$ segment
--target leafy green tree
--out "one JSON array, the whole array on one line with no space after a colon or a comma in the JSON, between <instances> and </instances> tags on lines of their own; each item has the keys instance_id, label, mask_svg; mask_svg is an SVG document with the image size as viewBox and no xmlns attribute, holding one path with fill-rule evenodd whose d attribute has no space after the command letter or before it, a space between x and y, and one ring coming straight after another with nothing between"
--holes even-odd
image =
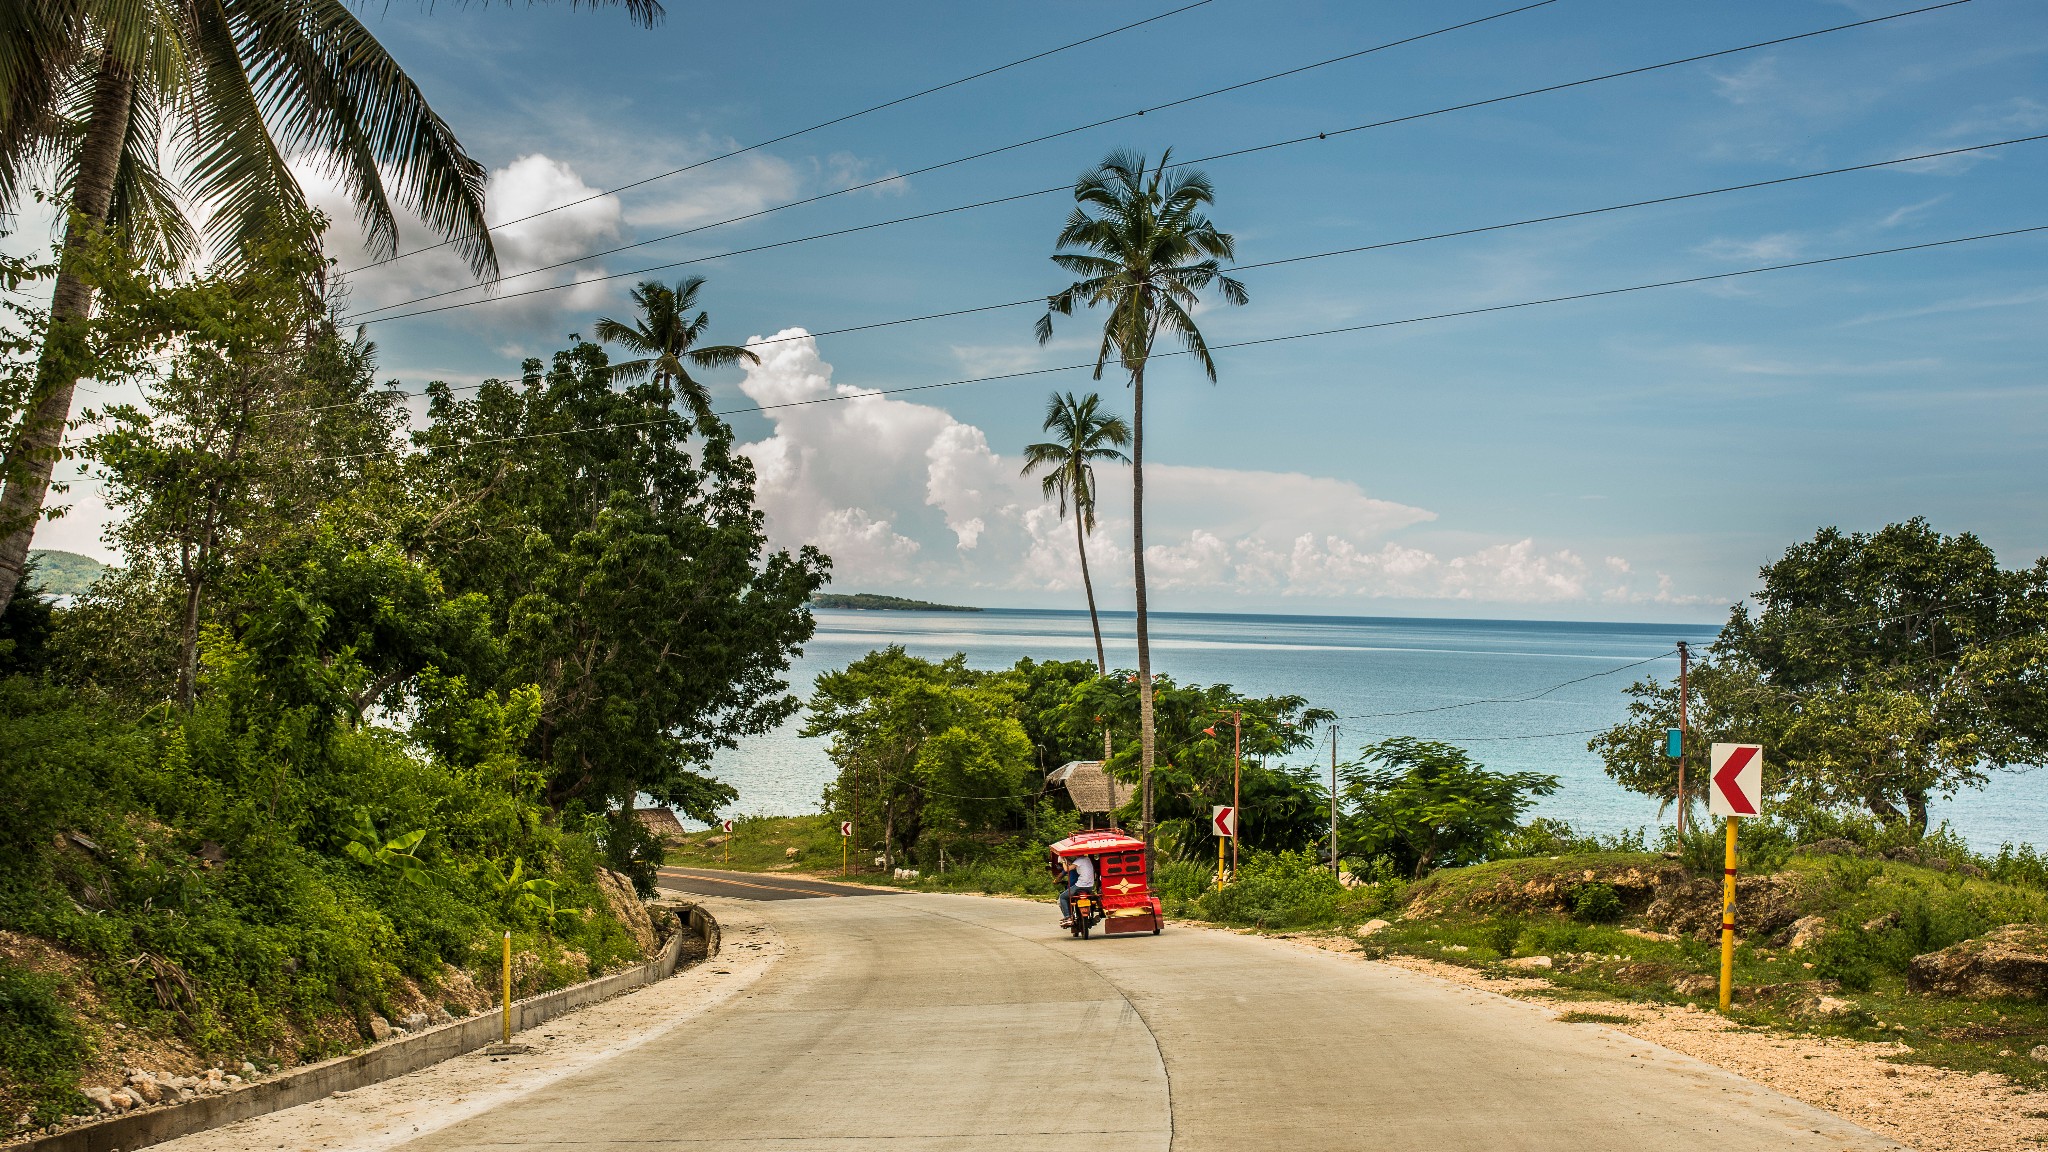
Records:
<instances>
[{"instance_id":1,"label":"leafy green tree","mask_svg":"<svg viewBox=\"0 0 2048 1152\"><path fill-rule=\"evenodd\" d=\"M1990 771L2048 764L2048 684L2038 672L2048 658L2048 560L2020 570L2002 570L1991 549L1969 533L1946 537L1918 518L1867 535L1826 528L1762 569L1756 611L1736 605L1710 660L1693 672L1692 724L1699 748L1715 739L1760 742L1767 747L1767 789L1796 806L1862 808L1884 821L1925 832L1931 798L1982 785ZM1593 740L1611 776L1635 790L1668 797L1671 785L1655 762L1652 731L1672 721L1676 703L1673 688L1651 681L1633 685L1630 721Z\"/></svg>"},{"instance_id":2,"label":"leafy green tree","mask_svg":"<svg viewBox=\"0 0 2048 1152\"><path fill-rule=\"evenodd\" d=\"M106 425L83 444L82 455L100 473L102 494L122 515L110 535L132 562L163 573L178 586L176 698L189 709L195 692L200 632L211 595L227 574L255 566L267 548L315 521L326 502L363 491L390 468L384 460L402 414L395 393L372 394L374 347L341 338L310 286L319 262L293 246L258 242L242 264L184 282L169 282L161 273L131 272L102 292L102 327L124 334L138 351L169 358L167 374L143 378L143 401L86 413Z\"/></svg>"},{"instance_id":3,"label":"leafy green tree","mask_svg":"<svg viewBox=\"0 0 2048 1152\"><path fill-rule=\"evenodd\" d=\"M995 832L1021 821L1035 792L1032 742L1016 717L1015 675L966 668L964 654L936 662L909 656L901 646L889 646L817 679L802 733L832 738L830 756L840 772L823 796L826 810L852 818L863 834L879 829L885 862L892 865L900 851L930 837L937 841Z\"/></svg>"},{"instance_id":4,"label":"leafy green tree","mask_svg":"<svg viewBox=\"0 0 2048 1152\"><path fill-rule=\"evenodd\" d=\"M397 250L397 207L410 210L450 241L478 275L495 275L497 264L484 214L485 170L468 155L416 86L342 0L201 0L185 4L167 0L31 0L5 5L0 14L0 210L12 209L33 173L54 169L67 211L66 235L35 392L18 433L0 455L0 613L13 595L50 482L78 378L87 368L92 287L74 259L90 240L111 234L160 267L183 264L197 249L197 234L182 212L186 203L211 207L207 231L230 254L281 224L302 225L306 202L286 158L314 157L340 176L378 256ZM167 179L157 153L167 140L179 146L189 180L180 188ZM650 27L664 14L656 0L622 0L634 20ZM295 227L293 237L314 251L318 234Z\"/></svg>"},{"instance_id":5,"label":"leafy green tree","mask_svg":"<svg viewBox=\"0 0 2048 1152\"><path fill-rule=\"evenodd\" d=\"M1163 330L1179 340L1213 383L1217 370L1191 311L1203 290L1215 286L1226 303L1241 305L1249 300L1244 286L1221 271L1221 261L1234 258L1234 238L1216 228L1203 211L1214 199L1213 186L1201 171L1170 164L1170 149L1152 167L1141 153L1118 149L1080 177L1073 191L1077 206L1057 237L1052 260L1064 271L1082 277L1051 297L1035 331L1041 344L1052 339L1054 315L1071 315L1076 307L1105 308L1095 379L1113 355L1130 377L1132 392L1133 554L1139 694L1141 825L1149 845L1154 822L1153 773L1156 758L1143 521L1144 382L1156 338Z\"/></svg>"},{"instance_id":6,"label":"leafy green tree","mask_svg":"<svg viewBox=\"0 0 2048 1152\"><path fill-rule=\"evenodd\" d=\"M693 318L689 315L706 280L701 276L690 276L670 288L655 280L644 281L630 293L639 315L630 324L607 318L598 319L593 332L600 342L620 345L642 358L615 363L612 368L615 378L630 381L652 378L660 387L677 390L699 428L709 432L719 421L711 409L708 389L689 374L688 367L707 368L759 363L757 355L739 346L695 346L709 324L708 312L699 310Z\"/></svg>"},{"instance_id":7,"label":"leafy green tree","mask_svg":"<svg viewBox=\"0 0 2048 1152\"><path fill-rule=\"evenodd\" d=\"M1339 826L1345 853L1369 858L1387 856L1406 873L1419 878L1433 869L1481 862L1491 856L1537 797L1556 792L1557 777L1533 772L1505 773L1488 770L1454 745L1396 736L1363 748L1361 759L1343 769L1343 802L1347 811Z\"/></svg>"},{"instance_id":8,"label":"leafy green tree","mask_svg":"<svg viewBox=\"0 0 2048 1152\"><path fill-rule=\"evenodd\" d=\"M1094 665L1086 661L1039 661L1025 656L1003 674L1007 689L1017 701L1016 714L1035 750L1042 769L1053 770L1070 761L1094 758L1095 741L1106 723L1085 710L1072 707L1077 695L1100 678Z\"/></svg>"},{"instance_id":9,"label":"leafy green tree","mask_svg":"<svg viewBox=\"0 0 2048 1152\"><path fill-rule=\"evenodd\" d=\"M1085 539L1096 527L1095 465L1099 462L1130 462L1121 449L1131 438L1129 425L1119 416L1100 412L1100 397L1093 392L1078 400L1071 393L1054 395L1050 399L1041 430L1054 434L1057 439L1026 445L1022 472L1025 477L1042 470L1041 491L1048 500L1056 498L1060 517L1065 519L1070 501L1073 506L1079 559L1096 651L1098 675L1108 673L1096 603L1086 556ZM1110 755L1108 735L1105 730L1105 756Z\"/></svg>"},{"instance_id":10,"label":"leafy green tree","mask_svg":"<svg viewBox=\"0 0 2048 1152\"><path fill-rule=\"evenodd\" d=\"M1181 854L1202 859L1214 855L1208 820L1212 806L1232 803L1234 780L1243 811L1240 829L1245 847L1272 851L1302 849L1326 839L1327 793L1313 773L1270 763L1313 746L1315 728L1335 718L1329 710L1313 707L1301 696L1246 697L1227 684L1182 685L1163 675L1153 680L1153 703L1159 737L1159 762L1154 769L1156 814L1162 828L1170 826ZM1101 717L1115 727L1134 723L1139 714L1140 698L1135 675L1121 674L1080 685L1067 709L1073 717ZM1109 760L1107 769L1123 780L1140 779L1142 764L1137 747L1128 745ZM1242 715L1242 766L1234 763L1232 712Z\"/></svg>"},{"instance_id":11,"label":"leafy green tree","mask_svg":"<svg viewBox=\"0 0 2048 1152\"><path fill-rule=\"evenodd\" d=\"M501 692L536 683L543 703L525 752L547 767L549 803L611 813L619 842L636 792L706 820L735 797L732 789L701 772L715 750L770 730L798 708L785 679L789 658L813 632L806 601L824 582L829 561L814 549L771 553L754 499L752 468L721 424L695 439L691 422L670 407L671 392L653 382L618 389L602 348L580 341L546 365L531 359L518 382L491 380L465 401L444 384L430 385L431 425L414 435L419 448L409 467L417 513L404 533L441 570L452 590L485 596L495 633L504 637L506 660L495 679L474 686Z\"/></svg>"}]
</instances>

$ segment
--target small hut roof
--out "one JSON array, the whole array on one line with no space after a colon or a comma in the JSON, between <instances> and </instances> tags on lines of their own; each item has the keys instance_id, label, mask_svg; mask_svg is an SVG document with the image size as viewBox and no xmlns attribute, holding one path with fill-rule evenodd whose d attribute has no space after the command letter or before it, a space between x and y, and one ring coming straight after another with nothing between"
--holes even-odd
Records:
<instances>
[{"instance_id":1,"label":"small hut roof","mask_svg":"<svg viewBox=\"0 0 2048 1152\"><path fill-rule=\"evenodd\" d=\"M653 808L636 808L632 813L645 829L657 837L663 839L681 839L685 834L685 830L672 810L660 807Z\"/></svg>"},{"instance_id":2,"label":"small hut roof","mask_svg":"<svg viewBox=\"0 0 2048 1152\"><path fill-rule=\"evenodd\" d=\"M1134 791L1130 784L1116 780L1105 771L1101 761L1075 761L1064 765L1047 778L1048 785L1064 788L1077 811L1085 813L1109 813L1128 801Z\"/></svg>"}]
</instances>

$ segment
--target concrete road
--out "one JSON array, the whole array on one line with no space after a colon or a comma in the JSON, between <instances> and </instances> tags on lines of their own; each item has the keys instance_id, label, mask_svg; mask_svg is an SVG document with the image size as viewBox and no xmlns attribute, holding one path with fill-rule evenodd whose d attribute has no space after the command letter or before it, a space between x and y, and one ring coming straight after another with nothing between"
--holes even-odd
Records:
<instances>
[{"instance_id":1,"label":"concrete road","mask_svg":"<svg viewBox=\"0 0 2048 1152\"><path fill-rule=\"evenodd\" d=\"M777 874L746 873L711 869L664 867L658 870L658 885L664 889L691 894L751 900L785 900L887 895L896 894L894 889L834 883Z\"/></svg>"},{"instance_id":2,"label":"concrete road","mask_svg":"<svg viewBox=\"0 0 2048 1152\"><path fill-rule=\"evenodd\" d=\"M1170 926L1164 935L1075 941L1057 930L1053 910L1041 903L906 893L888 899L714 902L732 939L778 937L783 955L740 993L659 1037L485 1114L422 1135L405 1147L423 1152L516 1152L562 1145L789 1150L955 1149L1054 1150L1362 1149L1443 1152L1518 1150L1657 1152L1682 1146L1724 1152L1898 1148L1858 1127L1691 1059L1599 1027L1559 1024L1543 1009L1351 958L1233 934Z\"/></svg>"}]
</instances>

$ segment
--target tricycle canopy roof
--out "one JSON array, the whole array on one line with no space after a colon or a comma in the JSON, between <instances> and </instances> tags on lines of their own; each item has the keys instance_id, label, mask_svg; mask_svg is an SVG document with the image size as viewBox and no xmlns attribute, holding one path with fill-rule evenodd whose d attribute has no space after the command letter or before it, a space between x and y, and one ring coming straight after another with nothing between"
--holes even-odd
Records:
<instances>
[{"instance_id":1,"label":"tricycle canopy roof","mask_svg":"<svg viewBox=\"0 0 2048 1152\"><path fill-rule=\"evenodd\" d=\"M1119 831L1104 830L1081 832L1050 845L1050 852L1061 857L1082 856L1143 849L1143 842Z\"/></svg>"}]
</instances>

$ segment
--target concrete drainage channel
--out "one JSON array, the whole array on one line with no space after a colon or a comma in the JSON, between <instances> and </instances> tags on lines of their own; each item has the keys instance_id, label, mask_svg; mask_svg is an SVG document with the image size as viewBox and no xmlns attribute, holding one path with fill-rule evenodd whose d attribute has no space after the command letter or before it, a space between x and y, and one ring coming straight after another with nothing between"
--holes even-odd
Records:
<instances>
[{"instance_id":1,"label":"concrete drainage channel","mask_svg":"<svg viewBox=\"0 0 2048 1152\"><path fill-rule=\"evenodd\" d=\"M176 1104L138 1110L12 1146L32 1152L124 1152L295 1106L400 1076L501 1042L502 1016L493 1010L380 1044L362 1052L284 1072L270 1079ZM715 918L694 904L670 907L680 923L657 958L638 967L515 1002L510 1006L513 1032L528 1030L566 1013L664 979L684 965L717 956L721 939Z\"/></svg>"}]
</instances>

